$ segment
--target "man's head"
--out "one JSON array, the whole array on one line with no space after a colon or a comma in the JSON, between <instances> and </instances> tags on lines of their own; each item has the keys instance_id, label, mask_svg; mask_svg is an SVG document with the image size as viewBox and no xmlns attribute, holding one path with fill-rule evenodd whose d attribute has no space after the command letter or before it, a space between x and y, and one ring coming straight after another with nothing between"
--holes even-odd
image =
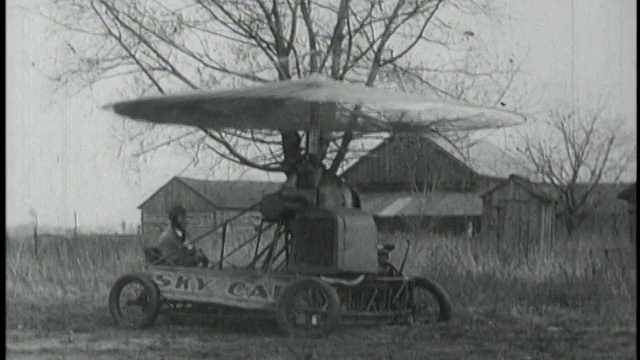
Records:
<instances>
[{"instance_id":1,"label":"man's head","mask_svg":"<svg viewBox=\"0 0 640 360\"><path fill-rule=\"evenodd\" d=\"M186 209L180 204L176 204L171 207L168 212L169 219L172 225L176 226L182 229L186 229L187 224L186 219Z\"/></svg>"}]
</instances>

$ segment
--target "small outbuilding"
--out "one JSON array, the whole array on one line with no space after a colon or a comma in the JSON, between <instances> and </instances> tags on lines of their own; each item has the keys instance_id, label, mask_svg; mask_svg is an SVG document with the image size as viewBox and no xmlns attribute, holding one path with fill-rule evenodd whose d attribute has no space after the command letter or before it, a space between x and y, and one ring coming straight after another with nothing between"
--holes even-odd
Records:
<instances>
[{"instance_id":1,"label":"small outbuilding","mask_svg":"<svg viewBox=\"0 0 640 360\"><path fill-rule=\"evenodd\" d=\"M637 202L636 201L636 183L633 183L618 194L618 198L623 200L628 203L628 220L629 226L630 244L635 245L636 243L636 228L637 224L636 217L637 216L636 209Z\"/></svg>"},{"instance_id":2,"label":"small outbuilding","mask_svg":"<svg viewBox=\"0 0 640 360\"><path fill-rule=\"evenodd\" d=\"M543 187L524 178L515 175L511 175L508 182L497 186L487 191L481 195L483 206L482 224L483 224L482 236L497 244L498 250L504 254L508 253L528 255L535 248L550 248L554 242L556 227L555 221L556 209L556 200Z\"/></svg>"}]
</instances>

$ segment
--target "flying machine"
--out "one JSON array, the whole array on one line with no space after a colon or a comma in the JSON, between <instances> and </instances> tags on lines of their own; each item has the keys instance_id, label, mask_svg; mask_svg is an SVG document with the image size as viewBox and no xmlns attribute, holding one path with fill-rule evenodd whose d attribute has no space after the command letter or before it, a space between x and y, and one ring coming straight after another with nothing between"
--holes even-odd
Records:
<instances>
[{"instance_id":1,"label":"flying machine","mask_svg":"<svg viewBox=\"0 0 640 360\"><path fill-rule=\"evenodd\" d=\"M109 302L111 316L123 327L139 328L151 325L161 313L194 312L203 314L236 317L248 314L275 317L281 329L290 336L314 337L328 334L344 321L396 321L410 323L417 321L448 321L452 315L452 303L446 291L432 279L406 276L403 272L410 246L406 247L403 263L398 269L387 260L394 245L380 243L374 217L360 209L357 193L344 180L328 174L322 163L322 135L329 133L421 133L476 130L517 125L525 118L513 112L442 100L434 97L396 92L317 77L281 81L245 88L153 97L115 103L106 107L117 114L134 120L157 124L194 126L204 131L233 130L269 130L283 132L306 132L306 144L301 160L288 169L288 181L279 191L264 196L261 201L245 211L259 211L263 220L254 235L238 247L225 253L225 230L218 261L206 268L176 266L169 263L153 248L145 248L146 263L142 272L122 275L112 287ZM224 259L246 246L254 246L253 258L244 268L224 268ZM136 285L141 289L132 299L126 299L125 288ZM210 231L218 231L245 213L241 212ZM273 235L265 241L266 229L273 229Z\"/></svg>"}]
</instances>

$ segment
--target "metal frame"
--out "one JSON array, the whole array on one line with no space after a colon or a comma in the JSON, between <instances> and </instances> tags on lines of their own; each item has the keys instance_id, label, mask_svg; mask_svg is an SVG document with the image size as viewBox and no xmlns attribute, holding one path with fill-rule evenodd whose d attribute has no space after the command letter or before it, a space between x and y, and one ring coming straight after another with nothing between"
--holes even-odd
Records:
<instances>
[{"instance_id":1,"label":"metal frame","mask_svg":"<svg viewBox=\"0 0 640 360\"><path fill-rule=\"evenodd\" d=\"M302 276L286 271L289 260L291 235L286 231L286 225L283 221L268 223L262 220L254 235L230 251L225 249L228 224L250 211L253 207L238 214L201 236L196 241L220 229L222 237L219 260L211 264L209 268L193 268L164 265L146 260L146 272L153 277L162 274L173 273L183 277L202 276L208 279L219 279L230 282L234 280L249 278L256 282L276 276L283 287ZM363 273L361 281L355 284L348 284L336 278L329 282L337 291L343 307L343 318L347 321L379 321L383 319L395 319L410 315L413 286L413 280L402 277L384 277ZM164 299L163 311L197 313L205 313L212 316L230 317L245 316L255 317L272 316L277 299L275 295L265 299L263 306L249 306L239 300L236 304L232 299L209 298L205 295L198 299L178 298L170 291L160 288L161 295ZM253 258L245 267L229 269L223 266L226 260L236 252L255 243ZM264 233L274 227L275 231L272 238L261 248L264 241ZM215 290L222 291L224 286Z\"/></svg>"}]
</instances>

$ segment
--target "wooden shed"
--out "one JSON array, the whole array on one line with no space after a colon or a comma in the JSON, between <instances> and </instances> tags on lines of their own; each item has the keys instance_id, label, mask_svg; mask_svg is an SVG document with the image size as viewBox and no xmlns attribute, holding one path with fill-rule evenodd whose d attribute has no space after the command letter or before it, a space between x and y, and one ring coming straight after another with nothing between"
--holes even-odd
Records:
<instances>
[{"instance_id":1,"label":"wooden shed","mask_svg":"<svg viewBox=\"0 0 640 360\"><path fill-rule=\"evenodd\" d=\"M629 235L629 243L632 245L636 245L636 236L637 216L636 207L637 203L636 198L636 183L632 183L634 184L630 185L618 194L618 198L623 200L628 203L628 213Z\"/></svg>"},{"instance_id":2,"label":"wooden shed","mask_svg":"<svg viewBox=\"0 0 640 360\"><path fill-rule=\"evenodd\" d=\"M196 237L209 231L220 223L259 202L263 195L277 191L281 185L277 183L244 181L216 181L196 179L181 177L174 177L149 197L137 208L141 210L141 226L143 243L147 246L154 245L159 236L169 223L166 211L173 205L179 203L187 209L188 232L190 237ZM253 229L259 221L259 213L254 211L233 222L227 230L227 238L234 238L243 237ZM202 239L199 243L208 255L217 253L220 244L221 232L219 231Z\"/></svg>"},{"instance_id":3,"label":"wooden shed","mask_svg":"<svg viewBox=\"0 0 640 360\"><path fill-rule=\"evenodd\" d=\"M534 249L550 248L553 244L555 237L556 200L544 188L521 177L512 175L507 183L497 186L482 194L483 206L483 237L489 239L497 244L499 252L503 254L520 254L526 256Z\"/></svg>"}]
</instances>

